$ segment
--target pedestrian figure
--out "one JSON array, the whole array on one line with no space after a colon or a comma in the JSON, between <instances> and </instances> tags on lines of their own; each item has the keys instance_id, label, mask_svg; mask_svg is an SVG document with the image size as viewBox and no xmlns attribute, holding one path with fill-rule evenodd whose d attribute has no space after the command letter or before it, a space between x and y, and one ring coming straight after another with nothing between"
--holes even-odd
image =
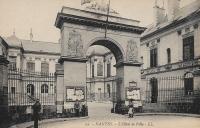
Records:
<instances>
[{"instance_id":1,"label":"pedestrian figure","mask_svg":"<svg viewBox=\"0 0 200 128\"><path fill-rule=\"evenodd\" d=\"M41 104L40 103L38 98L33 106L33 114L34 124L34 128L38 128L38 127L39 113L41 109Z\"/></svg>"},{"instance_id":2,"label":"pedestrian figure","mask_svg":"<svg viewBox=\"0 0 200 128\"><path fill-rule=\"evenodd\" d=\"M81 110L82 116L86 116L86 105L84 103L81 108Z\"/></svg>"},{"instance_id":3,"label":"pedestrian figure","mask_svg":"<svg viewBox=\"0 0 200 128\"><path fill-rule=\"evenodd\" d=\"M130 118L133 118L134 112L134 110L133 99L130 99L129 104L129 109L128 114Z\"/></svg>"},{"instance_id":4,"label":"pedestrian figure","mask_svg":"<svg viewBox=\"0 0 200 128\"><path fill-rule=\"evenodd\" d=\"M75 115L77 117L79 117L80 104L78 100L76 100L74 105Z\"/></svg>"}]
</instances>

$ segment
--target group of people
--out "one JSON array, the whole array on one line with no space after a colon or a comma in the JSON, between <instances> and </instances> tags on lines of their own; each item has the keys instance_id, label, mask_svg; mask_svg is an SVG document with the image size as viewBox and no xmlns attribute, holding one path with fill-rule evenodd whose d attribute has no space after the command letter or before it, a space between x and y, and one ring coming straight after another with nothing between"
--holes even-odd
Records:
<instances>
[{"instance_id":1,"label":"group of people","mask_svg":"<svg viewBox=\"0 0 200 128\"><path fill-rule=\"evenodd\" d=\"M86 116L85 113L86 115L86 111L87 109L85 104L84 104L81 106L79 101L77 99L74 104L75 116L78 117L80 116L80 111L82 115L82 116Z\"/></svg>"}]
</instances>

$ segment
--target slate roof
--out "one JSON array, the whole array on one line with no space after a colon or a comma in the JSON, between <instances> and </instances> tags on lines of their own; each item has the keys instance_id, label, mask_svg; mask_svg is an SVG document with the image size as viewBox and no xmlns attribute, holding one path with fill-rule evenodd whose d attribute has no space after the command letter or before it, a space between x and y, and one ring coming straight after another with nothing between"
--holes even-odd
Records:
<instances>
[{"instance_id":1,"label":"slate roof","mask_svg":"<svg viewBox=\"0 0 200 128\"><path fill-rule=\"evenodd\" d=\"M7 43L10 47L15 47L22 48L22 43L20 39L15 36L17 35L14 34L6 38L3 38Z\"/></svg>"},{"instance_id":2,"label":"slate roof","mask_svg":"<svg viewBox=\"0 0 200 128\"><path fill-rule=\"evenodd\" d=\"M14 34L11 36L3 39L7 42L7 43L9 47L22 48L23 48L24 52L28 52L41 53L45 53L49 54L47 53L54 54L60 54L61 50L61 46L60 43L47 42L41 41L33 41L20 39Z\"/></svg>"},{"instance_id":3,"label":"slate roof","mask_svg":"<svg viewBox=\"0 0 200 128\"><path fill-rule=\"evenodd\" d=\"M169 26L174 23L182 20L186 18L189 18L191 15L198 14L200 13L200 2L199 0L195 0L197 1L190 3L190 4L183 7L176 13L173 21L170 21L166 20L166 22L164 22L160 24L159 23L156 27L154 24L149 25L145 31L142 35L142 39L143 38L148 35L159 30L168 26Z\"/></svg>"},{"instance_id":4,"label":"slate roof","mask_svg":"<svg viewBox=\"0 0 200 128\"><path fill-rule=\"evenodd\" d=\"M23 47L26 53L27 52L36 52L51 53L60 54L61 50L61 46L60 43L45 42L41 41L35 41L31 42L30 40L21 40L22 42Z\"/></svg>"}]
</instances>

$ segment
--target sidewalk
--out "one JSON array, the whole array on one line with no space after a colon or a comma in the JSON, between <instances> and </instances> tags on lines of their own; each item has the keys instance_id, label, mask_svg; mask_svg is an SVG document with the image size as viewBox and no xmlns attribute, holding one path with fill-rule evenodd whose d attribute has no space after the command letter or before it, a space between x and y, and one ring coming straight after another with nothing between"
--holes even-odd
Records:
<instances>
[{"instance_id":1,"label":"sidewalk","mask_svg":"<svg viewBox=\"0 0 200 128\"><path fill-rule=\"evenodd\" d=\"M90 118L88 117L78 117L80 118L74 117L76 118L63 118L49 119L39 121L39 125L44 124L50 123L61 122L74 120L85 119ZM33 126L34 122L32 121L30 122L28 122L20 124L14 125L8 128L33 128Z\"/></svg>"},{"instance_id":2,"label":"sidewalk","mask_svg":"<svg viewBox=\"0 0 200 128\"><path fill-rule=\"evenodd\" d=\"M151 116L158 115L171 116L182 116L189 117L200 118L200 115L196 114L192 114L178 113L135 113L134 116ZM124 114L127 116L128 116L128 114Z\"/></svg>"}]
</instances>

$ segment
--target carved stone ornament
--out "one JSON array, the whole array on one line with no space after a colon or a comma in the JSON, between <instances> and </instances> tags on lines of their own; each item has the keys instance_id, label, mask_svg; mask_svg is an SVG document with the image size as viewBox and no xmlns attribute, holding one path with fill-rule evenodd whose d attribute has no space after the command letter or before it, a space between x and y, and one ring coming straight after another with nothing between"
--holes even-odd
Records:
<instances>
[{"instance_id":1,"label":"carved stone ornament","mask_svg":"<svg viewBox=\"0 0 200 128\"><path fill-rule=\"evenodd\" d=\"M108 10L108 0L81 0L84 2L82 3L87 3L86 8L91 10L95 10L105 12L109 11ZM109 9L110 13L118 14L116 11L111 8Z\"/></svg>"},{"instance_id":2,"label":"carved stone ornament","mask_svg":"<svg viewBox=\"0 0 200 128\"><path fill-rule=\"evenodd\" d=\"M68 55L74 57L83 57L83 45L82 38L80 33L74 30L73 30L69 33L68 46Z\"/></svg>"},{"instance_id":3,"label":"carved stone ornament","mask_svg":"<svg viewBox=\"0 0 200 128\"><path fill-rule=\"evenodd\" d=\"M132 62L138 62L138 50L137 43L133 40L129 40L127 46L127 61Z\"/></svg>"}]
</instances>

